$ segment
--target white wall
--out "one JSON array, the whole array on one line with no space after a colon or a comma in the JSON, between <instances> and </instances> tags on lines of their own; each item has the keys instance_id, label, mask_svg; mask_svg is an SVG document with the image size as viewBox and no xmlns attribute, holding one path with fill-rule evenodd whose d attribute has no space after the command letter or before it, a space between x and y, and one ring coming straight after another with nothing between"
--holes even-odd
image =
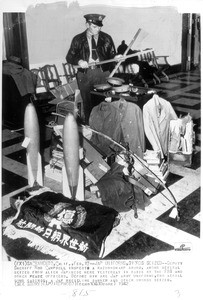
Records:
<instances>
[{"instance_id":1,"label":"white wall","mask_svg":"<svg viewBox=\"0 0 203 300\"><path fill-rule=\"evenodd\" d=\"M35 6L30 6L26 11L26 20L28 43L30 67L36 67L48 63L55 63L60 67L62 62L65 62L65 57L70 46L73 36L85 30L85 20L83 15L89 13L99 13L107 15L103 22L104 24L102 30L110 34L114 40L116 49L123 39L128 45L137 31L141 27L142 32L132 47L132 49L144 49L147 47L154 47L156 55L169 55L169 62L173 65L177 64L181 62L181 46L182 24L182 15L177 11L175 7L148 7L144 8L136 7L121 7L102 5L91 5L81 6L76 2L72 2L69 6L66 1L46 4L39 4Z\"/></svg>"}]
</instances>

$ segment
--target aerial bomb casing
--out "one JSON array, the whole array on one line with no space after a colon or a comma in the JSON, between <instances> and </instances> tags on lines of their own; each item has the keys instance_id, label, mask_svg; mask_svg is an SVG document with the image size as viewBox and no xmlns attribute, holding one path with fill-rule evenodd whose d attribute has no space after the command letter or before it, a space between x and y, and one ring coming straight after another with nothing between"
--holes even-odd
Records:
<instances>
[{"instance_id":1,"label":"aerial bomb casing","mask_svg":"<svg viewBox=\"0 0 203 300\"><path fill-rule=\"evenodd\" d=\"M35 107L32 103L29 103L26 107L24 117L24 131L25 141L27 138L27 145L26 147L27 155L28 179L29 185L32 186L36 182L41 185L42 185L42 168L41 164L40 145L40 132L38 119Z\"/></svg>"},{"instance_id":2,"label":"aerial bomb casing","mask_svg":"<svg viewBox=\"0 0 203 300\"><path fill-rule=\"evenodd\" d=\"M63 129L63 144L64 160L69 186L72 197L73 198L75 198L77 190L79 177L79 139L78 126L74 116L70 113L68 113L65 118Z\"/></svg>"}]
</instances>

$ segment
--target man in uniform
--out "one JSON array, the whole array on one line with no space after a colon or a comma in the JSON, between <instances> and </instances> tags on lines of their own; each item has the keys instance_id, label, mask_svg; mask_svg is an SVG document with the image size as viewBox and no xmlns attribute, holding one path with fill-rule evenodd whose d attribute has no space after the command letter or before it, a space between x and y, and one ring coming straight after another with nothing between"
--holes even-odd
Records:
<instances>
[{"instance_id":1,"label":"man in uniform","mask_svg":"<svg viewBox=\"0 0 203 300\"><path fill-rule=\"evenodd\" d=\"M116 56L116 51L114 43L112 37L108 34L100 30L104 24L102 22L105 16L100 14L88 14L83 17L86 19L86 30L73 38L70 48L66 57L67 62L73 65L79 65L78 71L76 77L83 101L84 116L83 117L85 124L88 124L91 111L94 105L91 100L91 96L90 92L93 88L94 85L106 83L106 79L109 75L114 66L115 65L111 63L99 65L96 65L89 67L88 63L102 61L114 58L115 56L118 60L120 56Z\"/></svg>"}]
</instances>

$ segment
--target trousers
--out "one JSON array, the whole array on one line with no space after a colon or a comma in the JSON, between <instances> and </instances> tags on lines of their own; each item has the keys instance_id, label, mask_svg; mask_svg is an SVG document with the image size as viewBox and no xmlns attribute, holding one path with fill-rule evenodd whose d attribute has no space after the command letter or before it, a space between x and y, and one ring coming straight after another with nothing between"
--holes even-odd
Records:
<instances>
[{"instance_id":1,"label":"trousers","mask_svg":"<svg viewBox=\"0 0 203 300\"><path fill-rule=\"evenodd\" d=\"M76 76L79 90L80 90L81 95L83 102L83 109L82 118L86 122L84 123L88 125L89 121L89 117L92 109L94 106L90 92L94 89L94 85L101 84L103 84L107 82L107 78L110 74L110 72L108 71L103 72L101 68L97 68L93 69L88 69L83 71L85 72L78 71L77 75Z\"/></svg>"}]
</instances>

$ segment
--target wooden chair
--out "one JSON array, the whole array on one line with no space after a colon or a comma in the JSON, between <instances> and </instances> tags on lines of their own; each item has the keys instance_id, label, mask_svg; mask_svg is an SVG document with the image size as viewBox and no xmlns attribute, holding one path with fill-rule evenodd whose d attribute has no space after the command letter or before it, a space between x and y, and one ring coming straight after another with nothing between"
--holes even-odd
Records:
<instances>
[{"instance_id":1,"label":"wooden chair","mask_svg":"<svg viewBox=\"0 0 203 300\"><path fill-rule=\"evenodd\" d=\"M76 70L73 66L74 65L72 65L68 63L62 63L63 68L64 72L64 75L67 81L67 83L71 82L76 76L77 71Z\"/></svg>"},{"instance_id":2,"label":"wooden chair","mask_svg":"<svg viewBox=\"0 0 203 300\"><path fill-rule=\"evenodd\" d=\"M46 92L48 89L48 85L47 87L46 82L47 81L43 80L41 72L39 68L32 68L34 69L29 70L37 76L36 94L40 93L41 92Z\"/></svg>"},{"instance_id":3,"label":"wooden chair","mask_svg":"<svg viewBox=\"0 0 203 300\"><path fill-rule=\"evenodd\" d=\"M120 77L123 72L124 79L125 77L127 82L128 81L130 76L130 80L134 81L138 80L138 82L141 82L148 89L148 85L152 80L154 84L161 83L161 78L163 77L168 81L169 81L169 77L168 76L165 72L170 66L170 65L167 60L168 56L156 56L153 48L149 48L141 51L136 51L137 55L132 59L130 63L125 63L120 66L118 72L118 76ZM136 66L136 65L139 66L139 72Z\"/></svg>"},{"instance_id":4,"label":"wooden chair","mask_svg":"<svg viewBox=\"0 0 203 300\"><path fill-rule=\"evenodd\" d=\"M56 114L55 123L62 125L64 121L64 118L60 116L64 116L65 117L67 113L72 113L76 118L80 118L81 120L82 106L82 100L81 95L79 89L76 89L73 94L68 97L68 99L64 100L61 101L56 104Z\"/></svg>"},{"instance_id":5,"label":"wooden chair","mask_svg":"<svg viewBox=\"0 0 203 300\"><path fill-rule=\"evenodd\" d=\"M50 102L54 97L50 91L50 86L49 88L48 82L45 77L45 73L42 70L42 68L32 68L34 69L30 69L30 71L37 75L37 83L35 91L34 100L34 104L36 107L36 108L41 115L45 115L49 114L54 111L54 106L49 104L49 100Z\"/></svg>"},{"instance_id":6,"label":"wooden chair","mask_svg":"<svg viewBox=\"0 0 203 300\"><path fill-rule=\"evenodd\" d=\"M40 68L40 72L41 74L42 80L47 89L47 91L49 91L57 86L61 85L62 83L59 76L57 68L55 64L51 65L48 64Z\"/></svg>"},{"instance_id":7,"label":"wooden chair","mask_svg":"<svg viewBox=\"0 0 203 300\"><path fill-rule=\"evenodd\" d=\"M169 81L169 77L168 76L165 72L170 66L167 59L170 56L161 55L163 56L156 56L153 48L149 48L142 51L138 52L138 61L144 61L148 62L149 65L154 66L156 70L154 71L153 76L156 82L157 81L159 84L161 81L160 77L165 77L167 81ZM149 51L146 51L147 50Z\"/></svg>"},{"instance_id":8,"label":"wooden chair","mask_svg":"<svg viewBox=\"0 0 203 300\"><path fill-rule=\"evenodd\" d=\"M77 71L73 66L73 65L66 62L67 63L62 63L62 66L64 71L64 75L66 79L68 86L70 87L74 94L74 109L78 110L78 116L81 118L83 115L83 103L79 90L77 83L76 75ZM66 104L62 103L57 107L57 110L60 110L60 106L62 106Z\"/></svg>"}]
</instances>

